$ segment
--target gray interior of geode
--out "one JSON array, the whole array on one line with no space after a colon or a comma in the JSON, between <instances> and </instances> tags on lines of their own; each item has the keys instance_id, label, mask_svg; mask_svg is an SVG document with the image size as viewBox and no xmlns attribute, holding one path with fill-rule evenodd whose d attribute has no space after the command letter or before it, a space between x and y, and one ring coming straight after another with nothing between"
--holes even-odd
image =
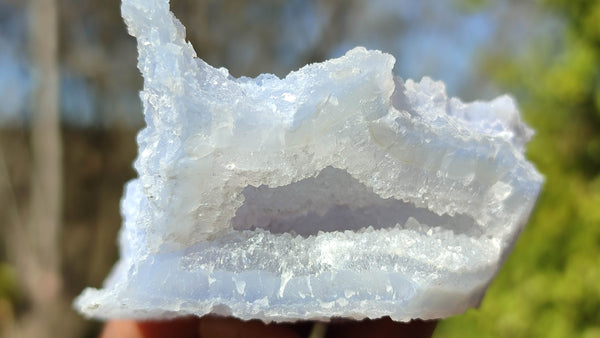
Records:
<instances>
[{"instance_id":1,"label":"gray interior of geode","mask_svg":"<svg viewBox=\"0 0 600 338\"><path fill-rule=\"evenodd\" d=\"M248 186L242 191L244 202L230 222L234 230L252 230L259 228L275 233L293 233L305 237L318 234L318 232L355 231L369 227L376 229L399 227L405 226L409 218L413 218L423 225L431 227L441 227L452 231L456 234L464 234L472 236L481 234L481 228L472 217L463 214L439 215L425 207L418 207L413 203L392 198L383 199L371 189L354 178L344 170L328 166L316 175L287 185L278 187L258 186Z\"/></svg>"}]
</instances>

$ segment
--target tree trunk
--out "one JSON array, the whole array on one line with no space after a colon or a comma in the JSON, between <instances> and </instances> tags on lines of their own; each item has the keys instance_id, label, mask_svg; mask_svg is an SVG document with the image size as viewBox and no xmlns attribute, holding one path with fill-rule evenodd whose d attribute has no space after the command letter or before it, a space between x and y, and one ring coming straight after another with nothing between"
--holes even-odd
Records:
<instances>
[{"instance_id":1,"label":"tree trunk","mask_svg":"<svg viewBox=\"0 0 600 338\"><path fill-rule=\"evenodd\" d=\"M61 322L66 304L62 296L62 285L59 238L61 229L62 201L62 152L60 132L59 101L59 78L57 57L58 51L58 29L56 0L29 0L29 31L31 60L34 77L34 86L32 94L31 137L31 167L29 212L24 224L14 224L12 234L14 242L10 247L22 285L31 305L30 311L17 323L13 333L17 336L26 337L61 336L66 323Z\"/></svg>"}]
</instances>

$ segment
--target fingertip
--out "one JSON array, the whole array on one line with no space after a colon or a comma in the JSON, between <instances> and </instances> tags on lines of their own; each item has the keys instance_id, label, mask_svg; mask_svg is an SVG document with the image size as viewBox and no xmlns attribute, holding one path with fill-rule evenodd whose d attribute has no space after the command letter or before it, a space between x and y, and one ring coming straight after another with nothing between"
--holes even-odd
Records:
<instances>
[{"instance_id":1,"label":"fingertip","mask_svg":"<svg viewBox=\"0 0 600 338\"><path fill-rule=\"evenodd\" d=\"M394 322L389 316L373 320L369 319L358 321L334 321L328 325L327 333L327 337L337 338L338 337L383 337L400 337L423 338L430 338L434 332L437 322L436 320L431 321L415 320L408 322Z\"/></svg>"},{"instance_id":2,"label":"fingertip","mask_svg":"<svg viewBox=\"0 0 600 338\"><path fill-rule=\"evenodd\" d=\"M205 337L210 338L214 337L225 338L233 337L262 338L274 337L281 338L298 338L300 337L292 328L285 325L267 324L259 320L244 321L231 317L225 317L208 315L201 318L199 327L200 337Z\"/></svg>"},{"instance_id":3,"label":"fingertip","mask_svg":"<svg viewBox=\"0 0 600 338\"><path fill-rule=\"evenodd\" d=\"M99 338L141 338L143 337L138 325L138 323L132 320L113 320L106 323Z\"/></svg>"},{"instance_id":4,"label":"fingertip","mask_svg":"<svg viewBox=\"0 0 600 338\"><path fill-rule=\"evenodd\" d=\"M195 317L191 317L173 320L151 321L117 320L111 321L106 324L100 337L103 338L146 338L173 337L190 338L199 336L198 327L199 319Z\"/></svg>"},{"instance_id":5,"label":"fingertip","mask_svg":"<svg viewBox=\"0 0 600 338\"><path fill-rule=\"evenodd\" d=\"M170 337L175 337L188 338L199 337L198 327L199 325L199 317L187 317L173 320L155 321L139 322L138 327L142 333L142 337L147 338Z\"/></svg>"}]
</instances>

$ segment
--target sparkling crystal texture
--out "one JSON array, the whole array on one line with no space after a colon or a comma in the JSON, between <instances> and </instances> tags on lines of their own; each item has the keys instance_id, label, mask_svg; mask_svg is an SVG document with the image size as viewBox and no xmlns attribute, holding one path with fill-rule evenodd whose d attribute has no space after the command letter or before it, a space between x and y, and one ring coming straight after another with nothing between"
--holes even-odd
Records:
<instances>
[{"instance_id":1,"label":"sparkling crystal texture","mask_svg":"<svg viewBox=\"0 0 600 338\"><path fill-rule=\"evenodd\" d=\"M393 77L393 56L355 47L340 58L306 66L282 79L266 74L253 79L231 77L225 68L216 69L197 58L191 45L185 41L185 29L170 11L168 0L123 0L122 12L131 34L138 39L139 66L144 78L143 100L146 126L138 135L139 155L134 165L140 176L127 184L122 206L124 222L120 235L121 257L101 290L88 288L75 300L75 307L86 316L98 318L163 318L214 313L273 321L390 316L394 320L443 318L477 305L526 222L544 179L524 157L524 147L533 133L522 121L513 100L505 95L489 102L464 103L446 95L443 83L424 78L419 82Z\"/></svg>"}]
</instances>

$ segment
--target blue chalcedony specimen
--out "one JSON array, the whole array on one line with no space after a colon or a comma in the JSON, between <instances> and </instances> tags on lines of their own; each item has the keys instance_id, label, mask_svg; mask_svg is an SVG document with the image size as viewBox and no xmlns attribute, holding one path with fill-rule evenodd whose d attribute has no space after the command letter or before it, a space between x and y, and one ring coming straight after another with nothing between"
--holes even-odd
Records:
<instances>
[{"instance_id":1,"label":"blue chalcedony specimen","mask_svg":"<svg viewBox=\"0 0 600 338\"><path fill-rule=\"evenodd\" d=\"M357 318L389 316L395 320L442 318L476 306L527 221L544 179L524 157L524 146L534 133L524 124L512 99L506 95L489 102L466 103L447 97L443 83L424 78L419 82L393 77L393 56L357 47L339 58L306 66L282 79L268 74L253 78L233 78L225 68L215 69L197 57L191 45L185 41L185 29L169 10L168 0L123 0L122 11L130 33L138 39L139 66L144 78L143 100L146 126L138 135L139 155L134 165L140 177L128 183L122 205L124 221L120 236L121 257L101 290L86 289L74 304L84 315L97 318L159 318L216 313L275 322L338 317Z\"/></svg>"}]
</instances>

